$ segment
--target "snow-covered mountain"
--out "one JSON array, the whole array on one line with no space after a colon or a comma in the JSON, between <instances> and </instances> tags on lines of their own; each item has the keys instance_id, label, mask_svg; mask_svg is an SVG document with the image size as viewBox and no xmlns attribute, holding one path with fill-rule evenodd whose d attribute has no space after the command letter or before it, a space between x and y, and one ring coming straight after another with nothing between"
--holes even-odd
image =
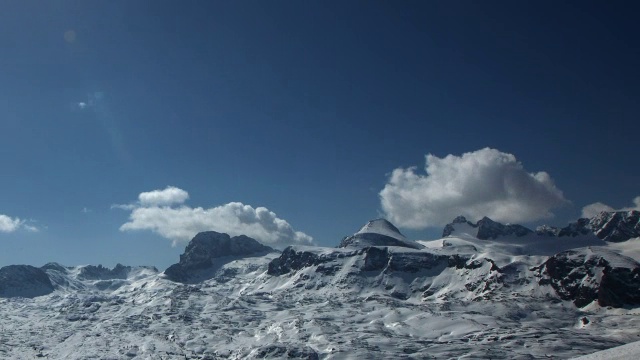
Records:
<instances>
[{"instance_id":1,"label":"snow-covered mountain","mask_svg":"<svg viewBox=\"0 0 640 360\"><path fill-rule=\"evenodd\" d=\"M366 224L357 232L353 235L345 237L338 246L343 248L348 247L388 246L397 246L417 249L421 249L423 246L413 241L406 239L395 226L385 219L378 219L370 221Z\"/></svg>"},{"instance_id":2,"label":"snow-covered mountain","mask_svg":"<svg viewBox=\"0 0 640 360\"><path fill-rule=\"evenodd\" d=\"M24 358L45 357L55 359L117 358L144 359L233 359L256 358L339 359L426 358L568 358L635 341L640 334L636 319L640 313L640 240L633 239L617 242L600 239L593 229L629 229L630 218L611 216L604 226L589 225L589 230L562 237L559 230L533 231L517 225L503 225L486 218L474 224L460 217L447 227L444 238L428 241L408 241L395 226L383 219L372 220L353 235L347 237L336 247L289 246L280 253L246 236L234 237L214 232L200 233L188 244L178 263L161 273L151 267L117 266L113 269L88 265L68 268L52 262L40 268L17 266L0 268L0 358Z\"/></svg>"},{"instance_id":3,"label":"snow-covered mountain","mask_svg":"<svg viewBox=\"0 0 640 360\"><path fill-rule=\"evenodd\" d=\"M602 212L591 218L582 218L561 228L544 225L539 227L534 231L518 224L510 224L504 225L485 217L474 224L462 216L457 217L449 224L444 227L443 237L451 235L461 225L465 224L476 230L471 231L475 237L483 240L515 235L517 237L525 236L534 233L541 236L572 237L592 234L603 240L611 242L620 242L640 237L640 212L635 210L625 211Z\"/></svg>"}]
</instances>

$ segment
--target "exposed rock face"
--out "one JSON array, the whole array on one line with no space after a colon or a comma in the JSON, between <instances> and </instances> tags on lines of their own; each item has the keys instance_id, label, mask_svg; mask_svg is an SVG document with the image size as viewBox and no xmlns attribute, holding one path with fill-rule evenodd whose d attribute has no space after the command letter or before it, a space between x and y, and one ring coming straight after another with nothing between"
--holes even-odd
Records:
<instances>
[{"instance_id":1,"label":"exposed rock face","mask_svg":"<svg viewBox=\"0 0 640 360\"><path fill-rule=\"evenodd\" d=\"M492 239L496 239L497 237L504 236L514 235L518 237L524 236L533 232L533 231L521 225L516 224L510 225L504 225L500 223L496 222L486 217L477 222L478 231L477 237L483 240Z\"/></svg>"},{"instance_id":2,"label":"exposed rock face","mask_svg":"<svg viewBox=\"0 0 640 360\"><path fill-rule=\"evenodd\" d=\"M640 212L633 210L631 211L609 212L602 212L598 215L590 219L589 225L593 232L601 239L612 242L618 242L625 241L631 238L640 237Z\"/></svg>"},{"instance_id":3,"label":"exposed rock face","mask_svg":"<svg viewBox=\"0 0 640 360\"><path fill-rule=\"evenodd\" d=\"M364 260L359 263L359 271L379 271L386 270L413 273L423 270L432 269L439 266L465 268L469 260L468 256L438 254L426 251L417 252L413 251L390 251L388 247L370 247L348 251L342 251L338 250L326 253L319 253L311 248L288 247L284 250L279 258L273 260L269 265L268 274L277 276L309 267L320 265L316 272L334 273L325 270L329 268L328 263L336 262L337 267L340 259L352 257L360 257Z\"/></svg>"},{"instance_id":4,"label":"exposed rock face","mask_svg":"<svg viewBox=\"0 0 640 360\"><path fill-rule=\"evenodd\" d=\"M78 276L79 279L86 280L99 280L122 279L126 279L133 268L130 266L125 266L121 264L117 264L113 269L110 269L101 265L96 266L88 265L80 269Z\"/></svg>"},{"instance_id":5,"label":"exposed rock face","mask_svg":"<svg viewBox=\"0 0 640 360\"><path fill-rule=\"evenodd\" d=\"M573 301L577 307L583 307L597 300L599 305L604 306L621 307L625 305L640 305L640 264L634 260L601 248L590 247L565 251L551 257L537 269L539 272L541 285L550 284L554 289L561 299Z\"/></svg>"},{"instance_id":6,"label":"exposed rock face","mask_svg":"<svg viewBox=\"0 0 640 360\"><path fill-rule=\"evenodd\" d=\"M423 246L413 241L407 240L393 224L383 218L370 221L365 225L355 234L344 238L338 246L342 248L349 247L388 246L395 246L406 247L416 249L421 249Z\"/></svg>"},{"instance_id":7,"label":"exposed rock face","mask_svg":"<svg viewBox=\"0 0 640 360\"><path fill-rule=\"evenodd\" d=\"M592 231L589 225L590 220L585 218L581 218L565 227L559 230L558 235L560 237L566 236L570 236L575 237L575 236L591 234Z\"/></svg>"},{"instance_id":8,"label":"exposed rock face","mask_svg":"<svg viewBox=\"0 0 640 360\"><path fill-rule=\"evenodd\" d=\"M559 229L555 227L544 225L537 227L535 233L540 236L573 237L593 234L602 240L612 242L621 242L633 238L640 237L640 211L630 210L632 211L603 212L592 218L581 218L565 227ZM504 225L485 217L475 224L469 222L464 216L459 216L454 219L452 223L446 225L443 231L443 237L450 236L455 230L455 225L460 224L466 224L477 229L476 238L484 240L491 239L495 239L502 236L524 236L533 233L533 231L523 226L515 224L511 225Z\"/></svg>"},{"instance_id":9,"label":"exposed rock face","mask_svg":"<svg viewBox=\"0 0 640 360\"><path fill-rule=\"evenodd\" d=\"M592 218L581 218L565 227L560 230L558 236L575 236L593 233L599 238L605 241L614 242L621 242L633 238L640 237L640 212L635 210L627 211L602 212Z\"/></svg>"},{"instance_id":10,"label":"exposed rock face","mask_svg":"<svg viewBox=\"0 0 640 360\"><path fill-rule=\"evenodd\" d=\"M466 224L472 227L476 227L476 225L467 220L464 216L457 216L452 222L452 223L447 224L444 228L442 237L446 237L451 235L455 230L455 225L458 224Z\"/></svg>"},{"instance_id":11,"label":"exposed rock face","mask_svg":"<svg viewBox=\"0 0 640 360\"><path fill-rule=\"evenodd\" d=\"M227 234L213 231L208 231L199 233L190 241L180 259L179 263L170 266L164 273L168 279L178 282L188 282L202 280L200 274L204 270L209 270L215 267L215 262L224 258L255 256L259 256L276 251L270 247L261 244L257 241L247 236L243 235L231 237Z\"/></svg>"},{"instance_id":12,"label":"exposed rock face","mask_svg":"<svg viewBox=\"0 0 640 360\"><path fill-rule=\"evenodd\" d=\"M0 268L0 297L26 297L30 298L45 295L54 291L54 288L48 276L42 269L27 265L11 265Z\"/></svg>"},{"instance_id":13,"label":"exposed rock face","mask_svg":"<svg viewBox=\"0 0 640 360\"><path fill-rule=\"evenodd\" d=\"M454 219L452 223L446 225L443 231L443 237L450 236L455 230L455 224L466 224L477 229L476 237L482 240L495 239L502 236L510 236L514 235L518 237L524 236L533 233L533 231L521 225L515 224L504 225L498 222L493 221L487 217L484 217L476 223L474 224L469 221L463 216L459 216Z\"/></svg>"}]
</instances>

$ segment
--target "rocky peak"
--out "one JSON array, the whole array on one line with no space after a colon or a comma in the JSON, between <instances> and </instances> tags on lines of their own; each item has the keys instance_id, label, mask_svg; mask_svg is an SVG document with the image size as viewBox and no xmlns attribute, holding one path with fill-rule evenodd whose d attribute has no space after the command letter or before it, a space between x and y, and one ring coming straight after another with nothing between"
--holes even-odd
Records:
<instances>
[{"instance_id":1,"label":"rocky peak","mask_svg":"<svg viewBox=\"0 0 640 360\"><path fill-rule=\"evenodd\" d=\"M573 236L593 234L602 240L612 242L621 242L633 238L640 237L640 212L635 210L621 211L603 212L591 218L581 218L565 227L559 230L558 236Z\"/></svg>"},{"instance_id":2,"label":"rocky peak","mask_svg":"<svg viewBox=\"0 0 640 360\"><path fill-rule=\"evenodd\" d=\"M640 212L635 210L630 211L602 212L589 220L589 226L596 236L601 239L606 241L617 242L625 241L631 238L640 237Z\"/></svg>"},{"instance_id":3,"label":"rocky peak","mask_svg":"<svg viewBox=\"0 0 640 360\"><path fill-rule=\"evenodd\" d=\"M458 224L466 224L477 229L475 236L479 239L485 240L490 239L495 239L502 236L510 236L514 235L518 237L524 236L533 232L533 231L521 225L515 224L509 224L505 225L495 221L485 216L475 224L469 221L463 216L459 216L454 219L452 223L446 225L443 231L443 237L449 236L455 232L455 226Z\"/></svg>"},{"instance_id":4,"label":"rocky peak","mask_svg":"<svg viewBox=\"0 0 640 360\"><path fill-rule=\"evenodd\" d=\"M211 269L220 258L257 256L276 251L270 247L263 245L254 239L244 235L232 237L225 233L219 233L214 231L200 232L192 239L186 247L184 252L180 257L179 263L172 265L164 272L165 276L171 280L181 282L186 282L194 278L195 273L201 270Z\"/></svg>"}]
</instances>

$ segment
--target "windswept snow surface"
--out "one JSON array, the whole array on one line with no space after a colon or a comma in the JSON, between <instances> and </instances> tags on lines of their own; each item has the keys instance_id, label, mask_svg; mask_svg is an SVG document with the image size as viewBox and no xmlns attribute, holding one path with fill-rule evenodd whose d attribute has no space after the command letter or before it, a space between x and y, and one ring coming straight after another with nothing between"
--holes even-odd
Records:
<instances>
[{"instance_id":1,"label":"windswept snow surface","mask_svg":"<svg viewBox=\"0 0 640 360\"><path fill-rule=\"evenodd\" d=\"M433 241L419 241L426 248L416 249L399 246L328 248L296 246L277 253L233 259L215 268L209 280L192 284L173 283L152 268L136 267L115 271L97 267L65 267L52 263L43 267L55 288L51 294L30 298L0 298L0 359L29 359L40 357L55 359L227 359L264 358L337 359L475 359L480 358L503 359L571 358L640 340L640 308L630 307L611 308L599 306L596 300L579 309L572 301L561 299L550 284L543 284L542 264L558 252L575 248L588 258L599 256L609 258L615 266L634 267L635 261L619 257L613 252L633 252L621 243L613 247L598 239L586 237L544 239L524 236L510 239L480 240L460 230L451 236Z\"/></svg>"},{"instance_id":2,"label":"windswept snow surface","mask_svg":"<svg viewBox=\"0 0 640 360\"><path fill-rule=\"evenodd\" d=\"M591 354L575 358L575 360L635 360L640 359L640 341L635 342L613 348L601 351Z\"/></svg>"}]
</instances>

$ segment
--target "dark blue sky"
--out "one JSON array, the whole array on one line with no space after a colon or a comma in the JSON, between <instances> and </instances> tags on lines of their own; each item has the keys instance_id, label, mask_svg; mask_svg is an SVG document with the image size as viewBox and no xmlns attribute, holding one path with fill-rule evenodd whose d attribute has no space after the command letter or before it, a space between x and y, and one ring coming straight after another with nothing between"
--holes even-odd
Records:
<instances>
[{"instance_id":1,"label":"dark blue sky","mask_svg":"<svg viewBox=\"0 0 640 360\"><path fill-rule=\"evenodd\" d=\"M482 1L226 1L66 1L60 2L8 1L0 15L0 149L3 164L0 179L0 214L23 221L20 229L0 233L0 264L57 261L70 265L82 263L169 265L183 248L150 231L120 232L130 213L110 206L134 202L140 193L173 185L189 192L188 206L210 208L233 202L266 207L320 244L330 246L382 213L379 195L394 168L424 167L424 155L459 155L488 147L515 155L528 172L546 171L571 203L553 211L556 216L543 222L561 225L580 216L581 207L599 200L616 208L627 206L639 192L640 174L636 161L640 106L640 33L637 23L638 6L631 2ZM436 237L441 229L404 230L413 237Z\"/></svg>"}]
</instances>

